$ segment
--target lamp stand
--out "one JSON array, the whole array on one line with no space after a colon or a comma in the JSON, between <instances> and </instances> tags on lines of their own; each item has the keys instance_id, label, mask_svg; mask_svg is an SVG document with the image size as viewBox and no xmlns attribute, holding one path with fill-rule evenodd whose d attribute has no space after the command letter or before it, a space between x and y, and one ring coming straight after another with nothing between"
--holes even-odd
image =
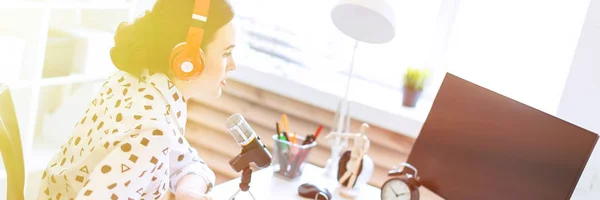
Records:
<instances>
[{"instance_id":1,"label":"lamp stand","mask_svg":"<svg viewBox=\"0 0 600 200\"><path fill-rule=\"evenodd\" d=\"M339 102L337 107L335 119L336 123L336 130L331 132L346 133L350 132L351 117L350 112L350 101L348 100L350 84L353 76L353 71L356 52L358 45L359 41L355 40L350 67L344 98ZM337 168L339 160L341 156L341 152L346 148L348 144L348 140L337 137L334 139L330 140L331 148L331 153L330 157L327 161L325 168L325 174L330 177L337 177Z\"/></svg>"}]
</instances>

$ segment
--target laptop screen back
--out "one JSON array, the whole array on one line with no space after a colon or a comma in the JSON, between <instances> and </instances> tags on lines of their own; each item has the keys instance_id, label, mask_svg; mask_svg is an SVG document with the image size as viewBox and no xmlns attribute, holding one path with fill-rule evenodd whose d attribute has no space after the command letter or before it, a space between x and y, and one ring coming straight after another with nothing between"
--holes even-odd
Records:
<instances>
[{"instance_id":1,"label":"laptop screen back","mask_svg":"<svg viewBox=\"0 0 600 200\"><path fill-rule=\"evenodd\" d=\"M411 151L408 161L417 168L423 185L447 200L504 200L513 199L542 200L565 200L569 199L596 143L598 135L553 116L474 84L448 73L445 78L425 123Z\"/></svg>"}]
</instances>

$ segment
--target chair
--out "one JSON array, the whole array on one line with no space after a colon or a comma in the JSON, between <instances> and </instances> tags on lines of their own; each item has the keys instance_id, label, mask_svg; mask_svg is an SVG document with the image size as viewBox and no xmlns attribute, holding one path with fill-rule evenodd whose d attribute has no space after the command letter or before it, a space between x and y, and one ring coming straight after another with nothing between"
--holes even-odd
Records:
<instances>
[{"instance_id":1,"label":"chair","mask_svg":"<svg viewBox=\"0 0 600 200\"><path fill-rule=\"evenodd\" d=\"M23 153L19 128L10 90L5 84L0 84L0 150L4 164L7 176L7 200L24 200L25 171Z\"/></svg>"}]
</instances>

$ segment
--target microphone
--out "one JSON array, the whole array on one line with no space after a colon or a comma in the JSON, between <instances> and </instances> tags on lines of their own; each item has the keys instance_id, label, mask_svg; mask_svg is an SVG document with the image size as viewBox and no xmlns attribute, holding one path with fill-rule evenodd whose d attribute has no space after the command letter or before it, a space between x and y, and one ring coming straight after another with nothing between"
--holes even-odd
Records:
<instances>
[{"instance_id":1,"label":"microphone","mask_svg":"<svg viewBox=\"0 0 600 200\"><path fill-rule=\"evenodd\" d=\"M241 153L229 161L230 166L237 172L239 172L247 168L253 167L264 168L270 166L272 157L266 146L263 143L241 114L236 113L227 118L226 123L227 132L231 135L242 148Z\"/></svg>"}]
</instances>

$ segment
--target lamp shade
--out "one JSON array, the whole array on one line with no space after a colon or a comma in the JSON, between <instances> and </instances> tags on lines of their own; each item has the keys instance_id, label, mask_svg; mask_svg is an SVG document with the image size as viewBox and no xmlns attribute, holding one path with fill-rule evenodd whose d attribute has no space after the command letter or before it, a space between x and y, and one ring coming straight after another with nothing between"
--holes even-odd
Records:
<instances>
[{"instance_id":1,"label":"lamp shade","mask_svg":"<svg viewBox=\"0 0 600 200\"><path fill-rule=\"evenodd\" d=\"M392 7L384 0L342 0L334 6L331 13L331 17L333 22L338 29L345 34L359 41L368 43L379 44L391 41L395 35L395 17Z\"/></svg>"}]
</instances>

